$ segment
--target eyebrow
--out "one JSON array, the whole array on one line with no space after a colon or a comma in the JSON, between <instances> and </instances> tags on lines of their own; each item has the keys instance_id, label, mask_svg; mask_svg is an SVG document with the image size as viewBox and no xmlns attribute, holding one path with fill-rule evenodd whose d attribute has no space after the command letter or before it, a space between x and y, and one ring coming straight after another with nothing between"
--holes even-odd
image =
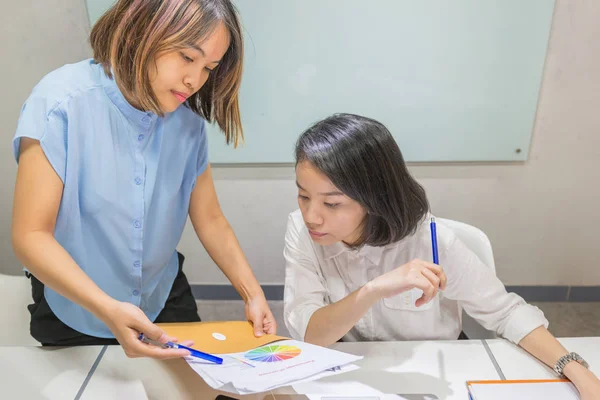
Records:
<instances>
[{"instance_id":1,"label":"eyebrow","mask_svg":"<svg viewBox=\"0 0 600 400\"><path fill-rule=\"evenodd\" d=\"M329 191L331 192L326 192L318 193L319 195L328 196L344 196L344 193L343 193L339 191ZM300 184L296 181L296 185L299 189L304 190L306 189L302 188Z\"/></svg>"},{"instance_id":2,"label":"eyebrow","mask_svg":"<svg viewBox=\"0 0 600 400\"><path fill-rule=\"evenodd\" d=\"M190 44L189 47L194 49L201 53L203 57L206 57L206 54L204 50L199 46L195 44ZM213 61L209 63L213 63L217 64L220 63L221 60L216 60L218 61Z\"/></svg>"}]
</instances>

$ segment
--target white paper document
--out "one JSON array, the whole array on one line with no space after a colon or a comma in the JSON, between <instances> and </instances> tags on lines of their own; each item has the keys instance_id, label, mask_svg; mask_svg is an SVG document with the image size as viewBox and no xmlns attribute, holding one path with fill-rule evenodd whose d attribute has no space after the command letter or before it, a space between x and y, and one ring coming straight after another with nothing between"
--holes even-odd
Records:
<instances>
[{"instance_id":1,"label":"white paper document","mask_svg":"<svg viewBox=\"0 0 600 400\"><path fill-rule=\"evenodd\" d=\"M363 358L361 357L294 340L279 341L244 352L217 355L223 359L223 364L219 365L191 357L185 358L188 363L212 388L239 394L247 394L268 391L280 387L318 379L323 377L347 372L359 368L351 363Z\"/></svg>"}]
</instances>

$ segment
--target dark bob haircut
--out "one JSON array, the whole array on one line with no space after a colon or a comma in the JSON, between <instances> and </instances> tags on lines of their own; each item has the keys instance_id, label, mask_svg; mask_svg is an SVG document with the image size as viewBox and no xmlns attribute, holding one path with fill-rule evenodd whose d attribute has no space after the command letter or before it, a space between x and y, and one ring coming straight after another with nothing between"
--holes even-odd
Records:
<instances>
[{"instance_id":1,"label":"dark bob haircut","mask_svg":"<svg viewBox=\"0 0 600 400\"><path fill-rule=\"evenodd\" d=\"M351 114L335 114L315 124L301 134L296 144L295 151L296 165L301 162L308 161L324 174L343 193L363 206L367 212L363 225L362 234L358 242L349 245L356 248L365 244L372 246L383 246L400 240L414 233L429 211L429 206L424 189L409 173L398 145L386 127L373 119Z\"/></svg>"}]
</instances>

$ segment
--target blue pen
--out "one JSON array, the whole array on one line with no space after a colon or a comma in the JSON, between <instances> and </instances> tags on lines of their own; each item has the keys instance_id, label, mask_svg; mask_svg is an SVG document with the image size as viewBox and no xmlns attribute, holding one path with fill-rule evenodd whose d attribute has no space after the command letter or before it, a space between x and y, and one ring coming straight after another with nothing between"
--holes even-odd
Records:
<instances>
[{"instance_id":1,"label":"blue pen","mask_svg":"<svg viewBox=\"0 0 600 400\"><path fill-rule=\"evenodd\" d=\"M138 339L145 343L154 345L165 348L184 349L190 352L190 355L204 360L212 362L216 364L223 364L223 359L191 348L175 343L171 342L163 343L150 339L140 332Z\"/></svg>"},{"instance_id":2,"label":"blue pen","mask_svg":"<svg viewBox=\"0 0 600 400\"><path fill-rule=\"evenodd\" d=\"M433 256L433 263L439 265L437 240L436 227L435 218L431 217L430 227L431 231L432 250Z\"/></svg>"}]
</instances>

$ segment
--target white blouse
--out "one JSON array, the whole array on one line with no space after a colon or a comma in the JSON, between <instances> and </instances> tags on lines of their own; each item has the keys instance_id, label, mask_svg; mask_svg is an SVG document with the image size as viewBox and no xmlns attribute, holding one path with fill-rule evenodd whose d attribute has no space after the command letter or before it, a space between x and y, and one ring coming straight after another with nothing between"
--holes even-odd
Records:
<instances>
[{"instance_id":1,"label":"white blouse","mask_svg":"<svg viewBox=\"0 0 600 400\"><path fill-rule=\"evenodd\" d=\"M457 340L462 328L462 309L486 328L511 341L517 343L538 326L548 326L548 321L537 307L528 304L517 294L507 293L504 286L491 269L482 263L478 257L461 242L449 228L438 221L437 230L439 259L447 277L447 288L428 303L418 308L413 305L423 292L416 289L377 302L342 339L347 341ZM428 218L419 226L415 234L400 241L383 247L364 246L358 250L351 250L340 242L327 246L322 246L313 242L304 223L299 209L289 215L285 243L284 255L286 262L284 305L284 319L292 337L303 341L311 315L318 309L332 303L339 301L378 276L390 271L414 259L431 260L431 239Z\"/></svg>"}]
</instances>

